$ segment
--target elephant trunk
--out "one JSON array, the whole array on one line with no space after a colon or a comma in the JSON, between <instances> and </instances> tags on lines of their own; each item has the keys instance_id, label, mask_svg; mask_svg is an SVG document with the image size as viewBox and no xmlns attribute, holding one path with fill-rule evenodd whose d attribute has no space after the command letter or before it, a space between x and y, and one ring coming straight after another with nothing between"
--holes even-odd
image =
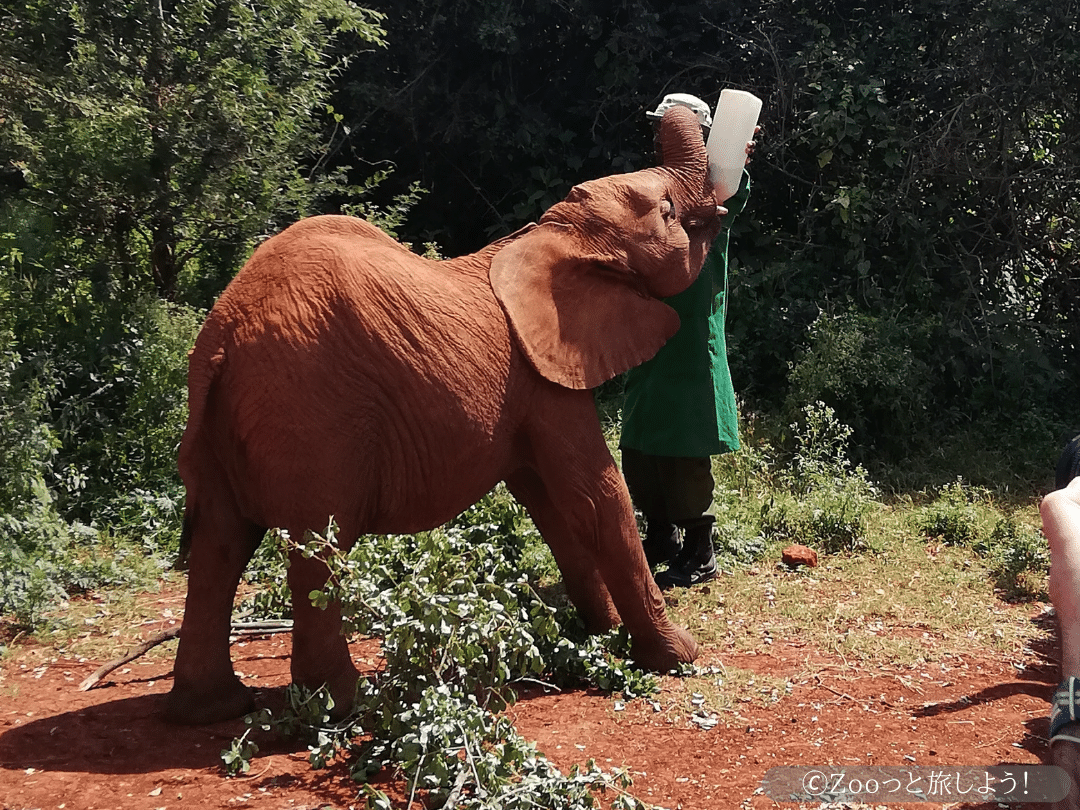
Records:
<instances>
[{"instance_id":1,"label":"elephant trunk","mask_svg":"<svg viewBox=\"0 0 1080 810\"><path fill-rule=\"evenodd\" d=\"M707 170L708 160L700 123L694 113L682 106L675 106L666 111L660 123L659 142L660 154L664 167L676 175L687 196L684 205L698 205L707 194Z\"/></svg>"}]
</instances>

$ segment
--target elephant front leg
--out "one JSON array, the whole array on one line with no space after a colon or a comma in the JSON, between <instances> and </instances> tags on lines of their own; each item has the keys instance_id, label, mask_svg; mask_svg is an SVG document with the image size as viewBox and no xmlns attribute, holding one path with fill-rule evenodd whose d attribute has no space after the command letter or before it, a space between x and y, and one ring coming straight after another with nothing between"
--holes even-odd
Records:
<instances>
[{"instance_id":1,"label":"elephant front leg","mask_svg":"<svg viewBox=\"0 0 1080 810\"><path fill-rule=\"evenodd\" d=\"M586 517L581 532L587 543L591 539L596 564L624 623L630 632L633 641L631 655L638 664L654 670L666 672L679 664L693 662L700 652L698 644L688 631L673 624L667 617L665 602L646 561L630 499L624 480L612 460L599 475L599 496L589 499L595 510L595 523L588 519L588 508L583 506Z\"/></svg>"},{"instance_id":2,"label":"elephant front leg","mask_svg":"<svg viewBox=\"0 0 1080 810\"><path fill-rule=\"evenodd\" d=\"M573 403L556 401L550 413L538 414L530 436L537 471L553 504L558 508L573 538L589 555L633 641L632 656L641 665L661 671L695 660L699 652L698 644L685 629L673 625L667 617L665 603L646 562L627 487L605 443L590 395ZM567 398L582 392L567 392Z\"/></svg>"},{"instance_id":3,"label":"elephant front leg","mask_svg":"<svg viewBox=\"0 0 1080 810\"><path fill-rule=\"evenodd\" d=\"M507 478L507 488L528 511L541 535L550 548L562 575L568 597L577 609L589 633L603 633L618 625L620 618L593 557L581 543L577 542L565 519L549 495L543 482L532 469L524 469Z\"/></svg>"},{"instance_id":4,"label":"elephant front leg","mask_svg":"<svg viewBox=\"0 0 1080 810\"><path fill-rule=\"evenodd\" d=\"M185 532L190 532L191 545L187 597L174 669L174 684L165 701L165 716L168 721L189 725L202 725L240 716L255 709L251 689L243 685L233 670L229 650L232 605L240 577L265 531L239 518L230 507L216 513L202 507L185 515Z\"/></svg>"},{"instance_id":5,"label":"elephant front leg","mask_svg":"<svg viewBox=\"0 0 1080 810\"><path fill-rule=\"evenodd\" d=\"M343 634L341 607L336 601L321 609L313 606L309 595L314 590L322 590L330 574L324 562L316 558L305 558L297 552L291 552L288 579L292 594L294 619L291 670L293 682L312 690L326 686L335 704L332 716L338 719L352 710L359 673L352 661L346 638Z\"/></svg>"}]
</instances>

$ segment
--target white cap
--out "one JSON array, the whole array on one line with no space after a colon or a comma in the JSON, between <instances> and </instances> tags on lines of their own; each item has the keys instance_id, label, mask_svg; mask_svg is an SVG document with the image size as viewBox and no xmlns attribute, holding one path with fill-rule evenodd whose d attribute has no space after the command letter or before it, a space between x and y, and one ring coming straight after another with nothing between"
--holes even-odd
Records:
<instances>
[{"instance_id":1,"label":"white cap","mask_svg":"<svg viewBox=\"0 0 1080 810\"><path fill-rule=\"evenodd\" d=\"M675 106L684 106L691 110L697 117L702 127L711 127L712 121L708 105L701 99L693 95L681 93L667 94L654 111L645 113L648 118L661 119L667 110Z\"/></svg>"}]
</instances>

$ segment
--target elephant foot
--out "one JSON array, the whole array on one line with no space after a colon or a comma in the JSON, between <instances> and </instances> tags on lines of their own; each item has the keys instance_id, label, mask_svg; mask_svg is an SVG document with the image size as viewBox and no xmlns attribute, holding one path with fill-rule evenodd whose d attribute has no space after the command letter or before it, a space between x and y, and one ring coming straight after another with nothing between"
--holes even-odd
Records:
<instances>
[{"instance_id":1,"label":"elephant foot","mask_svg":"<svg viewBox=\"0 0 1080 810\"><path fill-rule=\"evenodd\" d=\"M674 627L669 635L645 641L634 637L630 655L638 665L654 671L665 672L675 668L680 664L692 663L700 654L700 647L688 631L679 627Z\"/></svg>"},{"instance_id":2,"label":"elephant foot","mask_svg":"<svg viewBox=\"0 0 1080 810\"><path fill-rule=\"evenodd\" d=\"M251 712L256 708L251 689L244 685L233 675L230 681L217 686L196 688L174 683L172 690L166 695L164 713L165 719L169 722L182 725L205 725L242 716Z\"/></svg>"}]
</instances>

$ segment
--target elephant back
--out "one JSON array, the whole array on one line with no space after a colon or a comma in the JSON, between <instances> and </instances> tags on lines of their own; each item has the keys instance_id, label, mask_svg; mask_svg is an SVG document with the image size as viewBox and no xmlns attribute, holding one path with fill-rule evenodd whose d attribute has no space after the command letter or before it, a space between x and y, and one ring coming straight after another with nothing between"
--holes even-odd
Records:
<instances>
[{"instance_id":1,"label":"elephant back","mask_svg":"<svg viewBox=\"0 0 1080 810\"><path fill-rule=\"evenodd\" d=\"M194 447L206 423L214 432L203 446L214 448L247 515L262 525L277 525L286 502L262 495L283 488L269 477L282 457L290 458L288 491L307 489L306 480L332 482L305 504L314 518L334 505L355 500L347 491L366 493L350 523L371 531L410 531L435 518L446 520L469 505L458 493L478 498L500 479L516 428L526 418L537 386L543 383L513 345L509 326L486 278L470 261L434 262L415 255L363 221L340 217L321 217L299 223L262 244L214 307L192 354L190 375L193 409L184 445ZM385 525L380 515L407 515L417 523ZM475 470L478 478L466 488L449 484ZM418 453L428 458L422 466L411 462ZM398 502L422 494L418 502Z\"/></svg>"}]
</instances>

